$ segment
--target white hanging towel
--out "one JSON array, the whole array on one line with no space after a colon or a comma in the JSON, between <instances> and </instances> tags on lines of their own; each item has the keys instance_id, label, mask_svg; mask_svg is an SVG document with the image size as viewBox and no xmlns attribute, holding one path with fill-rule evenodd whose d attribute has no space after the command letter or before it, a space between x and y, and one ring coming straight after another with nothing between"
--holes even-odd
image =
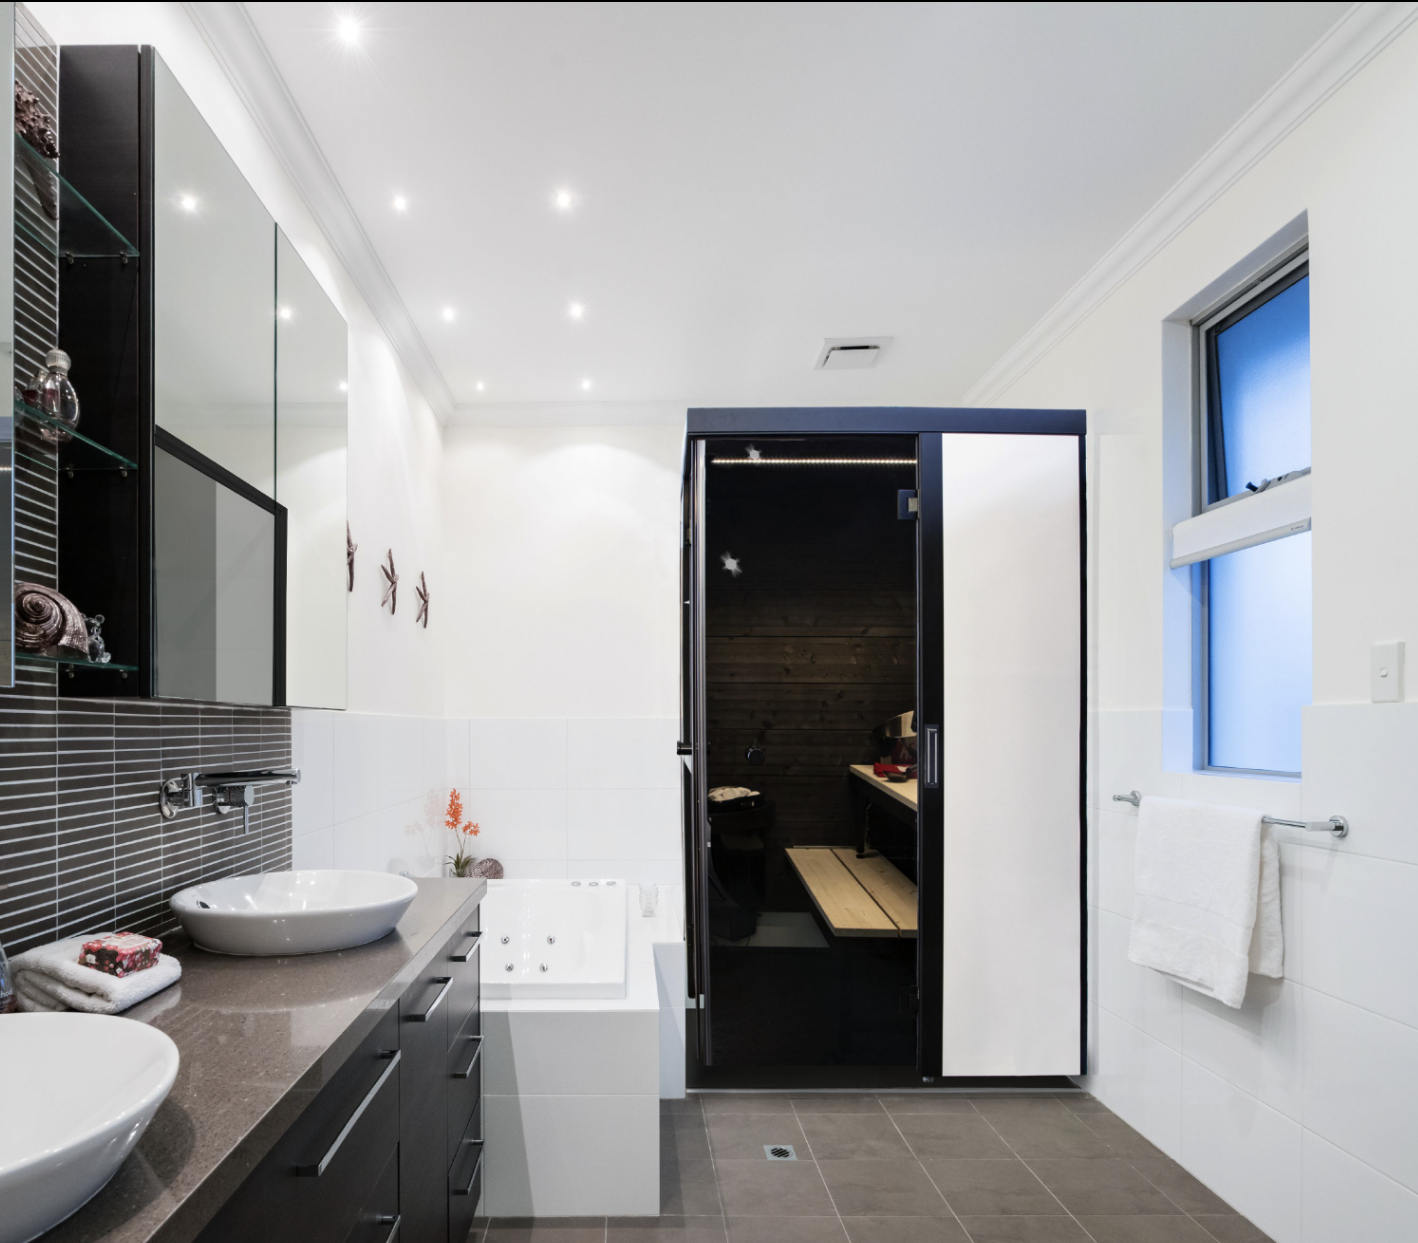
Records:
<instances>
[{"instance_id":1,"label":"white hanging towel","mask_svg":"<svg viewBox=\"0 0 1418 1243\"><path fill-rule=\"evenodd\" d=\"M1129 948L1129 960L1165 973L1189 987L1239 1009L1244 999L1249 972L1274 977L1282 976L1283 964L1278 848L1272 831L1253 810L1148 796L1141 801L1135 867L1135 909Z\"/></svg>"}]
</instances>

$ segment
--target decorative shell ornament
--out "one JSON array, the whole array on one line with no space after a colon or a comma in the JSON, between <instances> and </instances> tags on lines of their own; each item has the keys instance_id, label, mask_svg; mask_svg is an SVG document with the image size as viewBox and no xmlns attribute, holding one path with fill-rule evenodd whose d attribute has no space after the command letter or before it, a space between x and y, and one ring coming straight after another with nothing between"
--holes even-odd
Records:
<instances>
[{"instance_id":1,"label":"decorative shell ornament","mask_svg":"<svg viewBox=\"0 0 1418 1243\"><path fill-rule=\"evenodd\" d=\"M491 858L484 858L476 861L472 866L471 875L476 878L487 879L504 879L504 867L498 860Z\"/></svg>"},{"instance_id":2,"label":"decorative shell ornament","mask_svg":"<svg viewBox=\"0 0 1418 1243\"><path fill-rule=\"evenodd\" d=\"M30 582L17 581L14 585L15 632L14 641L16 649L54 656L64 655L87 660L90 654L88 630L81 612L65 597L51 588Z\"/></svg>"},{"instance_id":3,"label":"decorative shell ornament","mask_svg":"<svg viewBox=\"0 0 1418 1243\"><path fill-rule=\"evenodd\" d=\"M421 571L419 579L419 585L414 589L419 602L416 618L416 624L422 623L423 629L427 629L429 610L429 594L426 584L425 575Z\"/></svg>"},{"instance_id":4,"label":"decorative shell ornament","mask_svg":"<svg viewBox=\"0 0 1418 1243\"><path fill-rule=\"evenodd\" d=\"M346 554L347 576L347 592L353 592L354 586L355 554L359 545L353 541L349 525L347 521L347 543Z\"/></svg>"},{"instance_id":5,"label":"decorative shell ornament","mask_svg":"<svg viewBox=\"0 0 1418 1243\"><path fill-rule=\"evenodd\" d=\"M386 579L380 605L381 609L387 603L390 607L391 615L396 614L397 602L397 589L399 581L399 577L396 571L392 550L385 550L388 561L388 566L381 565L380 569Z\"/></svg>"}]
</instances>

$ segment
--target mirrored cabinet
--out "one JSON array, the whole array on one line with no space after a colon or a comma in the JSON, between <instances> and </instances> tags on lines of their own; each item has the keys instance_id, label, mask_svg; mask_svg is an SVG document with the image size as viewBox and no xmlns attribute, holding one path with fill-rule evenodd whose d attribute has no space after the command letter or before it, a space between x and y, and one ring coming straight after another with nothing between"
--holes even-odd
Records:
<instances>
[{"instance_id":1,"label":"mirrored cabinet","mask_svg":"<svg viewBox=\"0 0 1418 1243\"><path fill-rule=\"evenodd\" d=\"M53 552L47 581L43 565L30 568L43 587L59 591L101 636L105 651L14 652L13 659L61 664L60 693L81 696L131 695L261 705L345 707L346 612L345 563L348 333L344 319L158 54L148 47L67 46L57 49L49 109L56 122L58 158L17 133L11 161L11 315L0 312L16 378L14 417L0 432L0 454L28 455L18 478L2 468L3 485L51 491ZM63 351L78 403L78 422L56 417L53 400L25 377L54 349ZM25 568L10 557L11 580Z\"/></svg>"}]
</instances>

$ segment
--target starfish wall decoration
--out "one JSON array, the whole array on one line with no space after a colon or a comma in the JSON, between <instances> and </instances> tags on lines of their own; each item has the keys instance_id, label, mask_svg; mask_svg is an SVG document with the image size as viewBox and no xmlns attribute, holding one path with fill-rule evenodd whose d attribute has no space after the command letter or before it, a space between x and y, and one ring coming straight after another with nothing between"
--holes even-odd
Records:
<instances>
[{"instance_id":1,"label":"starfish wall decoration","mask_svg":"<svg viewBox=\"0 0 1418 1243\"><path fill-rule=\"evenodd\" d=\"M421 622L424 629L427 629L429 609L429 594L426 584L425 575L421 571L419 581L419 586L415 588L416 595L419 601L418 611L416 617L416 624Z\"/></svg>"},{"instance_id":2,"label":"starfish wall decoration","mask_svg":"<svg viewBox=\"0 0 1418 1243\"><path fill-rule=\"evenodd\" d=\"M388 566L381 565L380 569L386 580L380 606L389 603L392 615L396 612L397 604L397 588L400 576L396 573L392 550L387 550Z\"/></svg>"},{"instance_id":3,"label":"starfish wall decoration","mask_svg":"<svg viewBox=\"0 0 1418 1243\"><path fill-rule=\"evenodd\" d=\"M355 556L358 546L352 539L350 528L347 521L347 548L346 552L347 572L347 591L352 593L354 585L354 568Z\"/></svg>"}]
</instances>

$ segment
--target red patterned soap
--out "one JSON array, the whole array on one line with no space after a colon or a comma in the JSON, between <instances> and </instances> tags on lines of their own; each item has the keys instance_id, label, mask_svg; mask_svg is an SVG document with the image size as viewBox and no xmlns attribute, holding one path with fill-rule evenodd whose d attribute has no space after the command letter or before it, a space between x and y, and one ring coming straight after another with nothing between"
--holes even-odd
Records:
<instances>
[{"instance_id":1,"label":"red patterned soap","mask_svg":"<svg viewBox=\"0 0 1418 1243\"><path fill-rule=\"evenodd\" d=\"M158 939L131 933L121 932L84 942L78 963L121 978L155 965L162 950L162 942Z\"/></svg>"}]
</instances>

